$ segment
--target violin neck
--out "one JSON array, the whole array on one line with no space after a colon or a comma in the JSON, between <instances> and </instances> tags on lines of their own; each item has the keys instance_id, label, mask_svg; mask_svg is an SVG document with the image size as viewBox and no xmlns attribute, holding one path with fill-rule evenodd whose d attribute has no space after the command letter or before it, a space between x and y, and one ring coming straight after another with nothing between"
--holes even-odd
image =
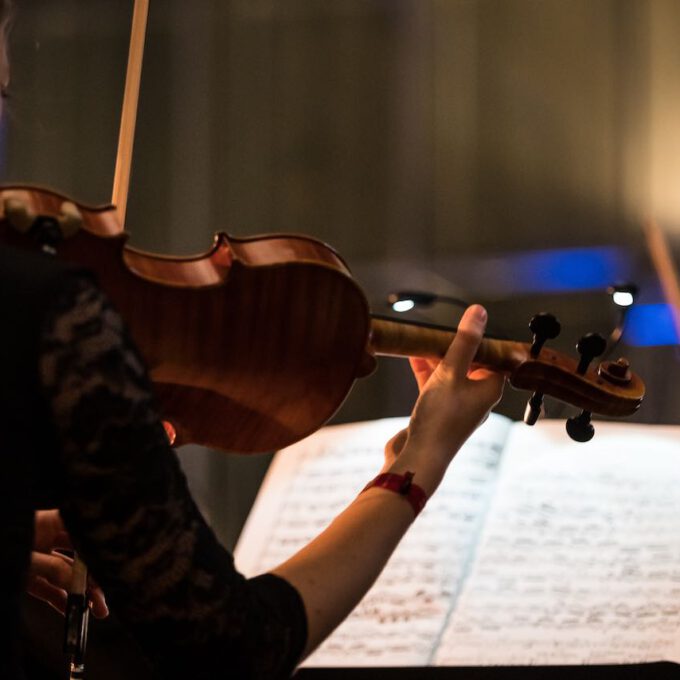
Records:
<instances>
[{"instance_id":1,"label":"violin neck","mask_svg":"<svg viewBox=\"0 0 680 680\"><path fill-rule=\"evenodd\" d=\"M456 332L401 321L372 318L371 323L371 333L369 341L369 350L372 354L404 357L413 356L436 359L442 359L455 336ZM518 365L530 358L529 345L525 343L484 338L481 343L473 362L476 367L480 367L510 375Z\"/></svg>"}]
</instances>

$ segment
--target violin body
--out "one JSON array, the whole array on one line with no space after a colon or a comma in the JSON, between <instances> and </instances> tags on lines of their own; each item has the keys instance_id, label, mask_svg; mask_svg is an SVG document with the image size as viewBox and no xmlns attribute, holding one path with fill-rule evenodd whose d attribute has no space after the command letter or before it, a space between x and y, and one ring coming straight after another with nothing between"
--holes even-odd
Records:
<instances>
[{"instance_id":1,"label":"violin body","mask_svg":"<svg viewBox=\"0 0 680 680\"><path fill-rule=\"evenodd\" d=\"M271 235L239 239L218 232L211 249L194 257L159 256L130 247L113 206L87 207L50 190L24 186L0 186L0 243L56 253L60 258L91 270L123 318L148 367L160 405L161 416L174 444L196 443L227 452L253 453L279 449L303 438L326 423L343 402L356 379L373 371L376 355L443 357L456 332L388 319L371 318L366 298L341 257L325 243L301 235ZM634 414L646 392L642 380L630 370L625 359L590 366L591 357L579 361L544 347L535 338L533 344L483 338L472 365L503 373L514 388L534 391L525 420L530 425L537 420L543 395L549 395L584 410L566 429L574 439L585 441L592 436L591 413L617 417ZM594 345L586 336L584 346Z\"/></svg>"},{"instance_id":2,"label":"violin body","mask_svg":"<svg viewBox=\"0 0 680 680\"><path fill-rule=\"evenodd\" d=\"M170 422L177 435L176 444L195 442L218 450L249 453L279 449L315 431L336 412L358 376L365 372L369 320L367 300L338 255L322 243L306 237L272 235L259 238L237 239L218 233L210 251L195 257L170 257L154 255L129 247L111 206L93 208L77 204L84 225L56 247L59 258L90 269L126 323L150 371L163 419ZM23 187L5 187L0 190L0 206L9 198L23 202L34 215L60 215L66 198L52 191ZM19 247L40 247L9 224L4 214L0 222L0 242Z\"/></svg>"}]
</instances>

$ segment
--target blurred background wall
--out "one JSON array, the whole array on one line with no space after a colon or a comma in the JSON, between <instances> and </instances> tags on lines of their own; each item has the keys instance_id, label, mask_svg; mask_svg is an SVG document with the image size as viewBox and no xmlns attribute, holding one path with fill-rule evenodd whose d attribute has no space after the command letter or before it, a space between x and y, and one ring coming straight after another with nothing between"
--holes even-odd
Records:
<instances>
[{"instance_id":1,"label":"blurred background wall","mask_svg":"<svg viewBox=\"0 0 680 680\"><path fill-rule=\"evenodd\" d=\"M386 312L388 292L408 288L482 301L490 308L493 327L509 337L528 340L527 321L537 310L557 313L565 329L557 345L568 352L585 331L607 332L618 320L604 286L596 284L557 291L533 279L527 253L614 252L609 277L636 281L646 302L660 301L660 291L646 255L641 226L650 215L662 224L674 245L680 237L680 3L672 0L221 0L151 1L127 225L132 245L159 253L190 254L207 251L217 230L240 236L284 230L314 235L333 245L348 261L375 311ZM46 184L89 204L110 201L132 5L128 0L17 0L11 43L12 81L2 133L2 181ZM240 459L188 446L179 453L204 508L224 542L233 545L270 457ZM385 360L376 374L358 384L335 421L407 415L416 393L404 361ZM670 345L624 348L648 383L649 397L634 421L678 422L676 346ZM413 317L453 324L460 310L442 303ZM527 395L509 393L499 411L520 419ZM513 289L520 273L529 283Z\"/></svg>"}]
</instances>

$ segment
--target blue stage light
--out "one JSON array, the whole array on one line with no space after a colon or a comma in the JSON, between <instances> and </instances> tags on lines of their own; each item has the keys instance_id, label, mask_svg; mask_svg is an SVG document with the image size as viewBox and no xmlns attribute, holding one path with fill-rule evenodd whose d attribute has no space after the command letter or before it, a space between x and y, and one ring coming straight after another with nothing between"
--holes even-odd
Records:
<instances>
[{"instance_id":1,"label":"blue stage light","mask_svg":"<svg viewBox=\"0 0 680 680\"><path fill-rule=\"evenodd\" d=\"M631 259L624 249L612 247L575 248L546 250L508 254L496 261L495 283L502 281L503 289L515 292L540 292L544 293L595 290L603 290L610 286L612 281L630 279L633 270Z\"/></svg>"},{"instance_id":2,"label":"blue stage light","mask_svg":"<svg viewBox=\"0 0 680 680\"><path fill-rule=\"evenodd\" d=\"M676 345L680 343L671 307L666 304L660 303L656 304L637 304L628 309L623 335L623 341L632 346L659 346Z\"/></svg>"}]
</instances>

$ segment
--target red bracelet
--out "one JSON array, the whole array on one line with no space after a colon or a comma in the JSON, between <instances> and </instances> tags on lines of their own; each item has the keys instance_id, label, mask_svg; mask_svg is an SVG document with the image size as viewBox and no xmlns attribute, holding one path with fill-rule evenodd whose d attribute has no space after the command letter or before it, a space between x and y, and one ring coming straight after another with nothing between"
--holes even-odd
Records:
<instances>
[{"instance_id":1,"label":"red bracelet","mask_svg":"<svg viewBox=\"0 0 680 680\"><path fill-rule=\"evenodd\" d=\"M403 474L387 473L380 474L368 483L362 491L362 493L368 489L374 487L382 488L393 491L403 496L412 506L415 516L417 516L424 507L427 501L427 496L424 490L419 486L412 482L414 476L413 472L409 471Z\"/></svg>"}]
</instances>

